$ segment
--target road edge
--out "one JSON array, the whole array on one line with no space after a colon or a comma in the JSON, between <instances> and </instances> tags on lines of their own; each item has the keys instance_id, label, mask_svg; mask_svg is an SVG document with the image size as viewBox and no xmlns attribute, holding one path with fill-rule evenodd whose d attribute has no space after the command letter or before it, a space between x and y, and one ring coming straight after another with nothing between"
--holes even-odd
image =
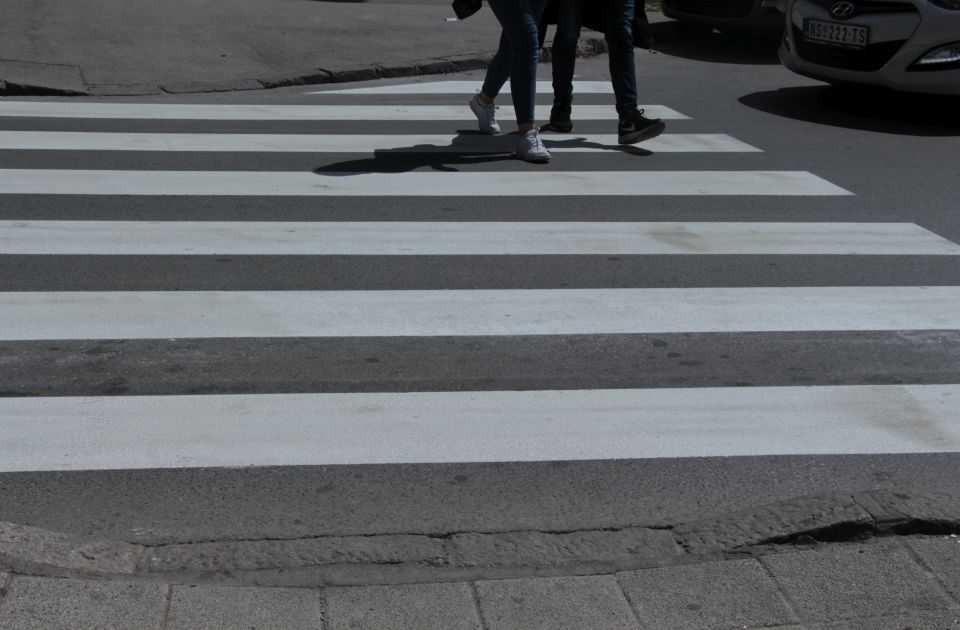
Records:
<instances>
[{"instance_id":1,"label":"road edge","mask_svg":"<svg viewBox=\"0 0 960 630\"><path fill-rule=\"evenodd\" d=\"M136 96L259 90L293 86L356 82L393 78L438 75L485 69L493 55L493 51L439 57L390 65L374 64L324 68L314 68L262 77L208 82L173 82L161 84L126 84L88 85L83 81L82 72L78 67L9 60L5 63L16 64L17 72L5 71L4 60L0 60L0 97L25 96ZM589 57L605 53L608 47L602 37L584 37L578 44L577 57ZM541 63L550 61L550 48L543 48L540 55Z\"/></svg>"},{"instance_id":2,"label":"road edge","mask_svg":"<svg viewBox=\"0 0 960 630\"><path fill-rule=\"evenodd\" d=\"M710 518L662 527L629 526L624 528L565 532L532 531L338 536L284 540L207 541L151 546L54 532L0 521L0 572L40 577L119 579L144 579L174 584L298 587L442 582L570 575L593 575L657 567L694 564L722 559L776 553L786 546L820 542L848 542L883 536L960 534L960 497L912 489L876 489L859 492L831 493L794 498Z\"/></svg>"}]
</instances>

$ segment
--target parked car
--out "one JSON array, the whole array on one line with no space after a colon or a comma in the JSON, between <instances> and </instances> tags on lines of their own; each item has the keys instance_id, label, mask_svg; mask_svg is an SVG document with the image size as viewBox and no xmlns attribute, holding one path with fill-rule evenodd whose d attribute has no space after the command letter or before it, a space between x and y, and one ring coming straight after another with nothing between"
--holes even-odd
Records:
<instances>
[{"instance_id":1,"label":"parked car","mask_svg":"<svg viewBox=\"0 0 960 630\"><path fill-rule=\"evenodd\" d=\"M662 11L666 16L679 21L686 26L706 30L716 28L721 31L740 30L749 30L759 28L770 30L782 28L784 21L783 12L784 0L662 0Z\"/></svg>"},{"instance_id":2,"label":"parked car","mask_svg":"<svg viewBox=\"0 0 960 630\"><path fill-rule=\"evenodd\" d=\"M779 52L782 63L794 72L831 83L870 84L885 86L904 91L960 95L960 0L789 0L787 7L787 25Z\"/></svg>"}]
</instances>

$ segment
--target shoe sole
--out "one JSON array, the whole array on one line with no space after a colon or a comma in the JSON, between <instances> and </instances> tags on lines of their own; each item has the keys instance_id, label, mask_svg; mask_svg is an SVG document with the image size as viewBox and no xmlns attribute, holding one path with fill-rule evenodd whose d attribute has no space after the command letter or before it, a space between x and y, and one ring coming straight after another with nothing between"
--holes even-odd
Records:
<instances>
[{"instance_id":1,"label":"shoe sole","mask_svg":"<svg viewBox=\"0 0 960 630\"><path fill-rule=\"evenodd\" d=\"M521 156L521 155L514 153L514 157L530 163L542 164L550 162L550 157L537 158L529 157L531 158Z\"/></svg>"},{"instance_id":2,"label":"shoe sole","mask_svg":"<svg viewBox=\"0 0 960 630\"><path fill-rule=\"evenodd\" d=\"M547 129L559 133L570 133L573 128L572 124L565 126L558 125L553 123L549 123L546 128Z\"/></svg>"},{"instance_id":3,"label":"shoe sole","mask_svg":"<svg viewBox=\"0 0 960 630\"><path fill-rule=\"evenodd\" d=\"M619 144L635 144L639 142L651 139L661 134L665 129L665 122L661 122L650 126L642 130L636 131L629 134L619 136L618 140Z\"/></svg>"}]
</instances>

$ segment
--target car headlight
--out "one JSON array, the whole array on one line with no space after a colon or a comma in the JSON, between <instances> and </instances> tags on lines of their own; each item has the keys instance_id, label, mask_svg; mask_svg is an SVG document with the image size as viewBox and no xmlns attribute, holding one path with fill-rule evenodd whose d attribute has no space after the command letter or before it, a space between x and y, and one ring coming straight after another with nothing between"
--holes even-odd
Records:
<instances>
[{"instance_id":1,"label":"car headlight","mask_svg":"<svg viewBox=\"0 0 960 630\"><path fill-rule=\"evenodd\" d=\"M950 10L960 10L960 0L930 0L931 3L942 8Z\"/></svg>"},{"instance_id":2,"label":"car headlight","mask_svg":"<svg viewBox=\"0 0 960 630\"><path fill-rule=\"evenodd\" d=\"M927 52L915 61L910 68L912 70L930 70L951 69L960 67L960 41L939 47Z\"/></svg>"}]
</instances>

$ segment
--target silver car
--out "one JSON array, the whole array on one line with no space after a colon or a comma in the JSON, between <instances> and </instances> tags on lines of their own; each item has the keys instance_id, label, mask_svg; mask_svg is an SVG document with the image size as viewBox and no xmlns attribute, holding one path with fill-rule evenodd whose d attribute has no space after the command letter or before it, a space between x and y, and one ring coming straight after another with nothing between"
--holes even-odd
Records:
<instances>
[{"instance_id":1,"label":"silver car","mask_svg":"<svg viewBox=\"0 0 960 630\"><path fill-rule=\"evenodd\" d=\"M960 0L789 0L786 6L787 23L779 54L783 65L797 73L832 83L855 83L881 85L904 91L960 95Z\"/></svg>"}]
</instances>

